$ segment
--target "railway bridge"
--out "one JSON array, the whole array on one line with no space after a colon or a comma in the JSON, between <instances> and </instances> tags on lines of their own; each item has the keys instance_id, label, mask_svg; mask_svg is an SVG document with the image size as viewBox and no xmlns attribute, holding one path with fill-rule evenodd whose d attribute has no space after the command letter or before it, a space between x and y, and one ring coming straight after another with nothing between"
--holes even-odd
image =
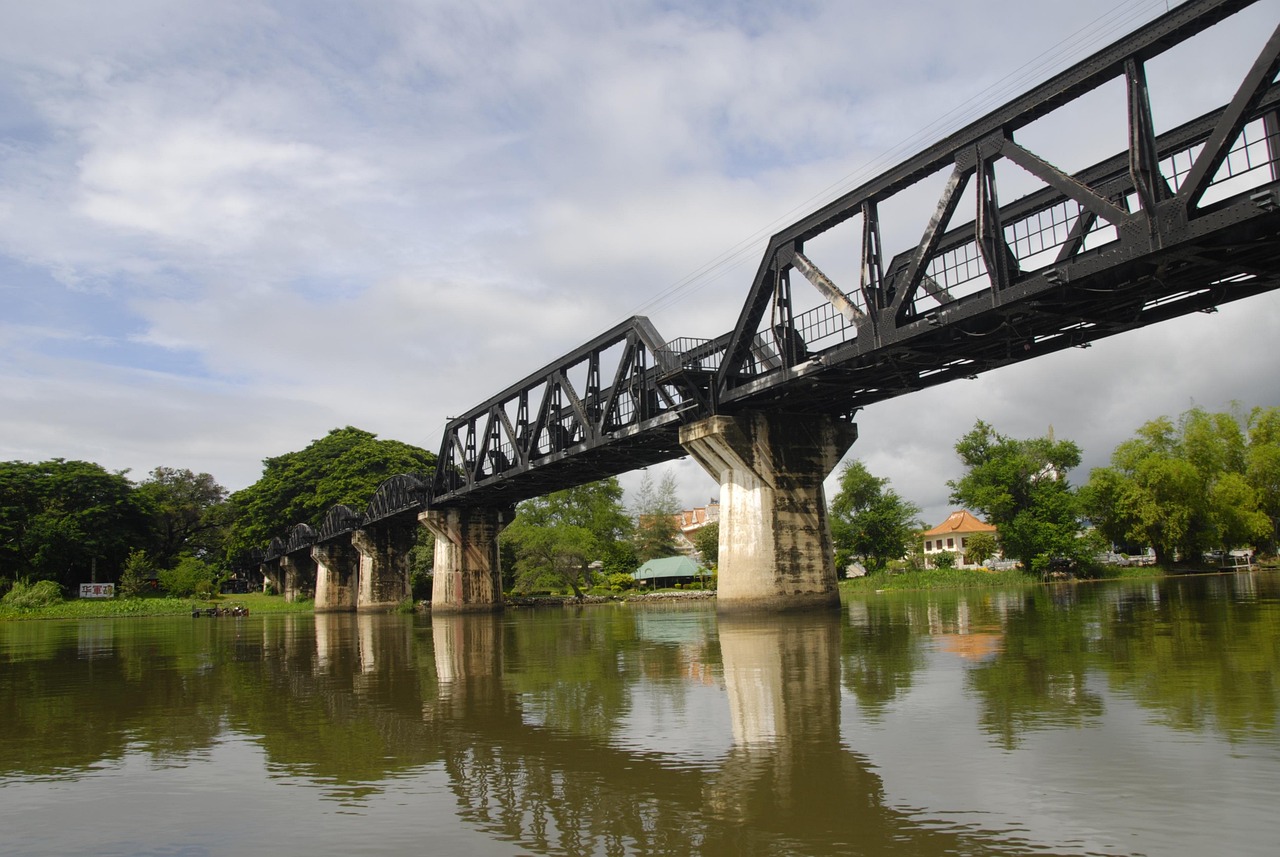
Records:
<instances>
[{"instance_id":1,"label":"railway bridge","mask_svg":"<svg viewBox=\"0 0 1280 857\"><path fill-rule=\"evenodd\" d=\"M822 483L856 439L855 413L880 401L1259 294L1280 287L1280 30L1277 26L1227 103L1174 127L1159 126L1152 111L1147 65L1170 52L1212 64L1212 52L1197 53L1197 37L1256 0L1191 0L790 225L770 238L733 330L711 339L665 338L643 317L630 318L448 422L431 482L402 476L398 501L364 516L330 512L346 522L272 547L265 566L305 552L317 569L343 565L332 541L359 543L359 568L385 567L395 580L397 533L422 523L436 535L433 610L462 612L501 609L497 538L521 500L690 454L721 484L719 610L806 609L839 603ZM1126 146L1103 160L1076 168L1067 154L1045 152L1046 131L1082 121L1125 128ZM844 277L835 272L851 250L856 263Z\"/></svg>"}]
</instances>

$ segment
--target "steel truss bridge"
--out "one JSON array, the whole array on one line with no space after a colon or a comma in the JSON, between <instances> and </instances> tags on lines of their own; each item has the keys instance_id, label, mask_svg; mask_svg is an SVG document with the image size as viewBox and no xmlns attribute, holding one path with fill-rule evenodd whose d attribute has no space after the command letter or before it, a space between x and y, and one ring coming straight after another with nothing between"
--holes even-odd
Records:
<instances>
[{"instance_id":1,"label":"steel truss bridge","mask_svg":"<svg viewBox=\"0 0 1280 857\"><path fill-rule=\"evenodd\" d=\"M506 504L681 456L679 426L708 417L751 409L848 417L869 404L1162 321L1275 289L1280 283L1280 29L1274 31L1228 104L1157 134L1149 94L1146 65L1251 4L1253 0L1192 0L784 229L770 240L734 329L712 340L664 340L646 318L634 316L447 423L430 492L431 507ZM1107 159L1070 174L1019 137L1083 114L1086 122L1125 128L1127 147ZM830 274L823 256L854 255L857 267L847 283ZM890 251L881 236L911 236ZM958 218L964 202L973 216Z\"/></svg>"},{"instance_id":2,"label":"steel truss bridge","mask_svg":"<svg viewBox=\"0 0 1280 857\"><path fill-rule=\"evenodd\" d=\"M1280 30L1277 25L1227 104L1157 134L1146 75L1150 61L1196 46L1196 37L1258 0L1191 0L781 231L770 239L734 329L714 339L664 339L645 317L632 317L447 423L434 476L404 474L385 481L364 511L333 507L318 531L302 523L252 558L271 561L367 528L415 518L425 508L510 506L518 501L682 456L679 428L710 416L753 410L850 418L866 405L929 387L1275 289L1280 285ZM1028 141L1071 122L1101 127L1109 123L1124 133L1124 150L1070 173Z\"/></svg>"}]
</instances>

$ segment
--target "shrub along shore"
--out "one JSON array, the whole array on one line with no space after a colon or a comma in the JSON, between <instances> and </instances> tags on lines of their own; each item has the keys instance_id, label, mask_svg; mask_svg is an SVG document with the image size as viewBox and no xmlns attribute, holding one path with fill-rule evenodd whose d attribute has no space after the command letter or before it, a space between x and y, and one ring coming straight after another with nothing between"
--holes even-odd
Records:
<instances>
[{"instance_id":1,"label":"shrub along shore","mask_svg":"<svg viewBox=\"0 0 1280 857\"><path fill-rule=\"evenodd\" d=\"M0 620L67 619L186 615L196 610L242 606L251 614L313 612L313 601L286 602L281 596L249 593L208 599L152 597L56 600L49 603L20 605L7 597L0 605ZM995 588L1043 585L1040 581L1017 569L998 571L953 568L894 572L878 572L859 578L840 580L839 587L842 596L859 595L892 590L896 591ZM607 595L588 595L579 601L571 595L511 596L506 601L508 607L569 606L592 604L711 599L716 595L714 591L672 589ZM1068 582L1083 583L1127 579L1147 579L1194 573L1220 573L1213 569L1178 568L1171 571L1159 566L1107 567L1093 578L1073 578ZM1276 570L1275 561L1257 566L1261 570ZM414 606L406 603L405 610L411 610Z\"/></svg>"},{"instance_id":2,"label":"shrub along shore","mask_svg":"<svg viewBox=\"0 0 1280 857\"><path fill-rule=\"evenodd\" d=\"M286 602L283 597L249 593L208 599L158 597L123 597L111 599L74 599L32 606L18 606L11 603L0 603L0 620L65 619L190 615L194 610L218 607L225 609L238 605L245 607L251 615L258 613L304 613L313 611L313 601Z\"/></svg>"}]
</instances>

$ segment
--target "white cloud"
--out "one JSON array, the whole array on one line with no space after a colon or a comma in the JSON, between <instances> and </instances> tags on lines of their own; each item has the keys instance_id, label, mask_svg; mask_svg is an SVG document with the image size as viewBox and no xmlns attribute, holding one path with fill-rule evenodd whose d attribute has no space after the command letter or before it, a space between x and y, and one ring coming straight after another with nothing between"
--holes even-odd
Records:
<instances>
[{"instance_id":1,"label":"white cloud","mask_svg":"<svg viewBox=\"0 0 1280 857\"><path fill-rule=\"evenodd\" d=\"M767 234L1030 84L1026 76L1079 57L1164 4L1085 2L1073 12L1084 35L1065 46L1059 13L1006 0L898 6L867 3L638 4L403 2L293 12L274 3L166 3L124 0L111 4L30 3L8 14L0 41L0 286L11 310L0 322L0 458L85 457L141 473L159 464L207 469L233 489L253 480L260 462L347 423L434 449L445 417L467 409L640 308L666 336L714 337L733 326ZM1267 296L1207 319L1191 319L868 409L855 453L926 510L942 511L955 464L951 446L979 414L1010 435L1043 432L1049 423L1100 460L1142 420L1237 388L1243 402L1280 403L1280 394L1262 369L1277 302ZM1110 152L1110 138L1046 126L1043 147L1071 138L1073 151ZM688 460L676 466L686 503L705 503L711 482ZM1256 353L1219 347L1219 338L1260 343ZM1265 2L1251 20L1275 20L1276 2ZM1195 95L1214 75L1198 69Z\"/></svg>"}]
</instances>

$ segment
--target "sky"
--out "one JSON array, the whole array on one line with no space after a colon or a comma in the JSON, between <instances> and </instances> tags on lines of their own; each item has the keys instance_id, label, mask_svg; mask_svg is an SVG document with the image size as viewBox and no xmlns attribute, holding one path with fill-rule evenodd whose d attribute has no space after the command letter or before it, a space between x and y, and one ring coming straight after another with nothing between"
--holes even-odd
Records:
<instances>
[{"instance_id":1,"label":"sky","mask_svg":"<svg viewBox=\"0 0 1280 857\"><path fill-rule=\"evenodd\" d=\"M634 314L646 314L664 337L713 337L732 329L770 234L1165 11L1166 0L1079 0L1069 6L1020 0L768 2L382 0L378 3L115 0L111 3L0 1L0 460L86 459L141 479L157 465L207 472L232 491L256 481L265 458L296 450L347 424L436 451L446 421ZM951 510L946 482L962 475L953 445L980 418L1013 438L1054 433L1083 447L1079 483L1146 420L1187 410L1280 405L1280 296L1273 293L887 402L861 411L855 455L935 525ZM1280 17L1280 0L1264 0L1149 71L1157 131L1226 101ZM1083 166L1116 151L1115 126L1077 113L1040 142ZM685 506L704 505L718 488L689 458L671 464Z\"/></svg>"}]
</instances>

